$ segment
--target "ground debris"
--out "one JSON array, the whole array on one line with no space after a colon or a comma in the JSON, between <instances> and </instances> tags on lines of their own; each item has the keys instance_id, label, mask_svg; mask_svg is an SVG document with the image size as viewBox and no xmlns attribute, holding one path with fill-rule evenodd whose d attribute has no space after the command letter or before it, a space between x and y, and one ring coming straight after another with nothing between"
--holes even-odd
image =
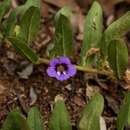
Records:
<instances>
[{"instance_id":1,"label":"ground debris","mask_svg":"<svg viewBox=\"0 0 130 130\"><path fill-rule=\"evenodd\" d=\"M30 64L26 66L21 72L17 72L17 74L18 74L20 78L24 79L28 79L31 74L32 74L33 70L33 64Z\"/></svg>"},{"instance_id":2,"label":"ground debris","mask_svg":"<svg viewBox=\"0 0 130 130\"><path fill-rule=\"evenodd\" d=\"M34 88L31 87L30 90L29 97L31 98L30 105L31 106L35 104L37 100L37 95L34 89Z\"/></svg>"}]
</instances>

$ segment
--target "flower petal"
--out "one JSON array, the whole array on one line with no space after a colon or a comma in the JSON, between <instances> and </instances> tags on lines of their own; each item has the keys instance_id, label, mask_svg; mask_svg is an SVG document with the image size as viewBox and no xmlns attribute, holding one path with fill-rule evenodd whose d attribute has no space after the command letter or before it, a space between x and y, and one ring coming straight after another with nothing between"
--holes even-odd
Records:
<instances>
[{"instance_id":1,"label":"flower petal","mask_svg":"<svg viewBox=\"0 0 130 130\"><path fill-rule=\"evenodd\" d=\"M56 58L52 59L50 62L50 66L54 67L61 62Z\"/></svg>"},{"instance_id":2,"label":"flower petal","mask_svg":"<svg viewBox=\"0 0 130 130\"><path fill-rule=\"evenodd\" d=\"M47 72L47 74L51 77L56 77L57 74L55 70L55 67L48 67Z\"/></svg>"},{"instance_id":3,"label":"flower petal","mask_svg":"<svg viewBox=\"0 0 130 130\"><path fill-rule=\"evenodd\" d=\"M62 57L52 59L50 63L50 67L48 67L47 72L47 73L50 77L54 77L58 80L62 81L67 79L75 75L76 74L76 70L75 66L71 64L71 62L69 58L64 56L60 56ZM61 71L56 71L56 65L58 65L59 64L66 64L67 68L68 68L66 72L66 69L63 73L62 71L60 72Z\"/></svg>"},{"instance_id":4,"label":"flower petal","mask_svg":"<svg viewBox=\"0 0 130 130\"><path fill-rule=\"evenodd\" d=\"M69 58L64 56L61 56L59 59L60 63L69 64L71 64L71 62Z\"/></svg>"},{"instance_id":5,"label":"flower petal","mask_svg":"<svg viewBox=\"0 0 130 130\"><path fill-rule=\"evenodd\" d=\"M70 77L69 76L68 74L64 74L58 75L57 73L56 78L56 79L61 81L66 80Z\"/></svg>"},{"instance_id":6,"label":"flower petal","mask_svg":"<svg viewBox=\"0 0 130 130\"><path fill-rule=\"evenodd\" d=\"M68 71L67 72L70 77L71 75L71 77L75 75L77 71L75 66L73 65L68 65Z\"/></svg>"}]
</instances>

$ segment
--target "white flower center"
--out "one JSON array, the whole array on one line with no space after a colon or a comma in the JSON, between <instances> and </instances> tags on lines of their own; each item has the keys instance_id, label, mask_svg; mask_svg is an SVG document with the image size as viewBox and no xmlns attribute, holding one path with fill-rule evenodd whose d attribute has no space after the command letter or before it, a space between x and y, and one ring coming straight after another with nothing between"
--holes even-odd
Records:
<instances>
[{"instance_id":1,"label":"white flower center","mask_svg":"<svg viewBox=\"0 0 130 130\"><path fill-rule=\"evenodd\" d=\"M61 72L59 71L57 71L57 75L60 76L61 74Z\"/></svg>"},{"instance_id":2,"label":"white flower center","mask_svg":"<svg viewBox=\"0 0 130 130\"><path fill-rule=\"evenodd\" d=\"M63 74L66 75L66 73L67 72L63 71Z\"/></svg>"}]
</instances>

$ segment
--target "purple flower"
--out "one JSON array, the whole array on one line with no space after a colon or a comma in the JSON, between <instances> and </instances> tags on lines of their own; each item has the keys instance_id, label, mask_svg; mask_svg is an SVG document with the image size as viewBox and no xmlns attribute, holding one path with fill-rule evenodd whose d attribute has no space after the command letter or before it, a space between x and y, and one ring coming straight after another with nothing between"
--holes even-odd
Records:
<instances>
[{"instance_id":1,"label":"purple flower","mask_svg":"<svg viewBox=\"0 0 130 130\"><path fill-rule=\"evenodd\" d=\"M47 70L47 73L50 77L54 77L58 80L62 81L74 76L76 73L76 69L74 65L70 63L72 62L70 60L68 57L60 56L62 57L52 59L50 63L50 65Z\"/></svg>"}]
</instances>

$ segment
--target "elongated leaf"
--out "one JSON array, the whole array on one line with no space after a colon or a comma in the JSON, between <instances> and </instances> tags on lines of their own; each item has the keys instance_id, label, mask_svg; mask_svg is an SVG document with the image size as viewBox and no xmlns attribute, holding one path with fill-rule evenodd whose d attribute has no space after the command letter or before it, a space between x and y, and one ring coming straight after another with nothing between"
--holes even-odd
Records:
<instances>
[{"instance_id":1,"label":"elongated leaf","mask_svg":"<svg viewBox=\"0 0 130 130\"><path fill-rule=\"evenodd\" d=\"M2 18L7 11L8 11L11 4L11 0L4 0L0 5L0 20L1 22Z\"/></svg>"},{"instance_id":2,"label":"elongated leaf","mask_svg":"<svg viewBox=\"0 0 130 130\"><path fill-rule=\"evenodd\" d=\"M25 5L29 7L30 6L34 6L40 8L40 0L27 0L25 4Z\"/></svg>"},{"instance_id":3,"label":"elongated leaf","mask_svg":"<svg viewBox=\"0 0 130 130\"><path fill-rule=\"evenodd\" d=\"M129 125L130 125L130 121L129 123L130 117L130 93L127 93L126 95L123 103L118 114L117 121L117 130L124 130L125 123L126 125L128 121Z\"/></svg>"},{"instance_id":4,"label":"elongated leaf","mask_svg":"<svg viewBox=\"0 0 130 130\"><path fill-rule=\"evenodd\" d=\"M94 57L90 57L86 58L88 57L86 56L88 52L91 48L100 48L99 42L100 43L102 36L103 22L102 18L103 19L102 13L102 9L98 2L94 2L86 17L85 22L84 30L84 34L83 45L81 51L81 64L84 65L90 65L94 63L95 62L95 58Z\"/></svg>"},{"instance_id":5,"label":"elongated leaf","mask_svg":"<svg viewBox=\"0 0 130 130\"><path fill-rule=\"evenodd\" d=\"M2 40L4 36L3 35L1 31L0 34L0 43L1 41Z\"/></svg>"},{"instance_id":6,"label":"elongated leaf","mask_svg":"<svg viewBox=\"0 0 130 130\"><path fill-rule=\"evenodd\" d=\"M33 6L34 7L38 7L40 10L40 0L27 0L25 4L16 8L17 15L18 14L24 14L29 8Z\"/></svg>"},{"instance_id":7,"label":"elongated leaf","mask_svg":"<svg viewBox=\"0 0 130 130\"><path fill-rule=\"evenodd\" d=\"M33 107L33 109L32 107L30 111L29 111L27 120L29 125L31 129L32 130L44 130L42 122L41 117L39 110L35 107Z\"/></svg>"},{"instance_id":8,"label":"elongated leaf","mask_svg":"<svg viewBox=\"0 0 130 130\"><path fill-rule=\"evenodd\" d=\"M22 37L27 43L27 44L31 43L34 39L39 29L40 23L40 12L39 8L35 7L30 7L23 16L20 23L20 30L19 37Z\"/></svg>"},{"instance_id":9,"label":"elongated leaf","mask_svg":"<svg viewBox=\"0 0 130 130\"><path fill-rule=\"evenodd\" d=\"M57 23L60 17L60 15L62 15L68 18L69 20L71 18L72 14L71 10L68 6L64 6L63 8L59 10L55 16L55 23Z\"/></svg>"},{"instance_id":10,"label":"elongated leaf","mask_svg":"<svg viewBox=\"0 0 130 130\"><path fill-rule=\"evenodd\" d=\"M15 49L21 54L22 54L26 57L31 61L34 63L37 62L38 58L38 57L34 51L33 53L33 50L27 46L25 41L21 39L20 41L18 38L14 37L9 37L8 39L12 44Z\"/></svg>"},{"instance_id":11,"label":"elongated leaf","mask_svg":"<svg viewBox=\"0 0 130 130\"><path fill-rule=\"evenodd\" d=\"M126 121L128 121L128 125L130 125L130 116L129 116L128 116L128 120ZM129 110L128 115L129 115L130 115L130 109Z\"/></svg>"},{"instance_id":12,"label":"elongated leaf","mask_svg":"<svg viewBox=\"0 0 130 130\"><path fill-rule=\"evenodd\" d=\"M130 25L130 11L127 12L127 13L115 21L110 25L109 26L105 31L104 34L103 38L104 36L102 43L101 41L102 45L102 52L104 56L107 56L108 48L108 46L111 40L118 38L120 38L129 31Z\"/></svg>"},{"instance_id":13,"label":"elongated leaf","mask_svg":"<svg viewBox=\"0 0 130 130\"><path fill-rule=\"evenodd\" d=\"M80 120L79 125L79 130L100 130L100 117L103 110L104 103L104 99L103 98L100 94L96 93L85 107Z\"/></svg>"},{"instance_id":14,"label":"elongated leaf","mask_svg":"<svg viewBox=\"0 0 130 130\"><path fill-rule=\"evenodd\" d=\"M128 65L128 51L126 46L123 40L117 39L119 40L112 40L109 45L108 50L108 59L110 66L114 72L117 78L121 79L121 78L126 70Z\"/></svg>"},{"instance_id":15,"label":"elongated leaf","mask_svg":"<svg viewBox=\"0 0 130 130\"><path fill-rule=\"evenodd\" d=\"M55 30L54 43L54 47L51 51L50 54L52 57L64 55L65 56L71 56L73 53L73 40L72 29L70 20L71 12L67 7L62 8L60 11L59 11L55 17Z\"/></svg>"},{"instance_id":16,"label":"elongated leaf","mask_svg":"<svg viewBox=\"0 0 130 130\"><path fill-rule=\"evenodd\" d=\"M67 112L64 102L61 100L60 100L56 102L55 105L51 118L49 122L49 130L72 130L71 125L71 124L68 112Z\"/></svg>"},{"instance_id":17,"label":"elongated leaf","mask_svg":"<svg viewBox=\"0 0 130 130\"><path fill-rule=\"evenodd\" d=\"M13 35L14 35L14 29L17 22L17 18L15 10L14 12L13 10L7 19L6 23L5 23L3 31L6 38L7 37Z\"/></svg>"},{"instance_id":18,"label":"elongated leaf","mask_svg":"<svg viewBox=\"0 0 130 130\"><path fill-rule=\"evenodd\" d=\"M28 125L26 119L22 116L24 115L22 115L18 112L14 112L16 111L9 113L5 122L3 126L3 129L6 130L31 130Z\"/></svg>"}]
</instances>

